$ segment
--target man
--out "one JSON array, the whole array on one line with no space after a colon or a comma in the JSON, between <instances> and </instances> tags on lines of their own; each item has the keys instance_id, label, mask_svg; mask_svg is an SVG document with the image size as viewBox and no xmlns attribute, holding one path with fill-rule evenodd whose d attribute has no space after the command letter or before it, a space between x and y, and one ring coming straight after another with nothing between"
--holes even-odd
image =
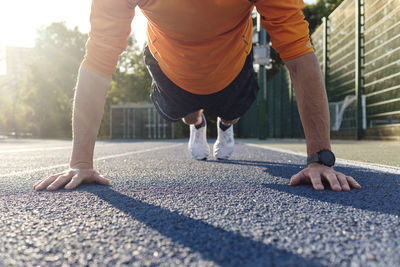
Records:
<instances>
[{"instance_id":1,"label":"man","mask_svg":"<svg viewBox=\"0 0 400 267\"><path fill-rule=\"evenodd\" d=\"M152 93L151 97L157 109L164 118L171 121L181 120L190 126L189 150L195 159L206 159L209 153L206 138L206 122L202 113L204 108L218 117L218 138L214 146L214 157L221 159L228 159L233 151L233 126L245 112L254 100L258 89L252 64L252 26L251 13L254 6L261 15L261 23L271 36L273 46L278 52L289 69L294 86L307 141L308 167L292 177L291 186L310 181L316 190L324 190L322 179L327 180L333 190L338 191L361 187L353 178L335 171L332 167L335 157L330 150L329 115L328 104L321 72L309 40L308 25L302 13L304 6L303 0L225 0L93 0L91 15L91 30L85 58L81 66L75 94L73 120L73 150L70 162L71 169L44 179L33 186L37 190L55 190L65 185L65 189L73 189L83 182L95 182L106 185L110 182L93 169L93 150L103 111L106 93L119 56L126 47L135 6L139 6L148 20L148 47L145 51L145 61L153 78Z\"/></svg>"}]
</instances>

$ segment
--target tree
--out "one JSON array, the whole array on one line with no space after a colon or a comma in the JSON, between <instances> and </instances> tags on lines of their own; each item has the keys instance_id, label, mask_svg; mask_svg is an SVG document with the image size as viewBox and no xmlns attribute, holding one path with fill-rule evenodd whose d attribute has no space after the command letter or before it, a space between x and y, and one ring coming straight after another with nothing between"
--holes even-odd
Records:
<instances>
[{"instance_id":1,"label":"tree","mask_svg":"<svg viewBox=\"0 0 400 267\"><path fill-rule=\"evenodd\" d=\"M30 63L29 70L21 86L22 99L18 105L17 120L23 131L32 133L35 137L48 138L71 138L71 130L72 101L79 67L85 53L85 44L89 35L79 32L78 28L68 29L64 23L54 23L40 29L32 53L32 59ZM121 56L107 95L104 117L100 132L103 137L109 136L109 116L107 116L111 104L126 102L149 102L151 79L143 61L142 51L137 46L133 35L129 40L129 44L126 50Z\"/></svg>"},{"instance_id":2,"label":"tree","mask_svg":"<svg viewBox=\"0 0 400 267\"><path fill-rule=\"evenodd\" d=\"M120 56L116 71L113 76L113 79L110 90L108 93L108 99L110 103L143 102L150 102L151 77L149 74L144 62L143 54L144 46L141 50L137 45L137 43L133 35L131 35L128 40L128 47Z\"/></svg>"},{"instance_id":3,"label":"tree","mask_svg":"<svg viewBox=\"0 0 400 267\"><path fill-rule=\"evenodd\" d=\"M317 27L322 23L322 19L323 17L327 17L345 0L318 0L316 4L312 4L306 5L305 10L304 8L303 12L306 18L310 25L310 34L312 34Z\"/></svg>"},{"instance_id":4,"label":"tree","mask_svg":"<svg viewBox=\"0 0 400 267\"><path fill-rule=\"evenodd\" d=\"M26 91L24 99L25 106L29 108L29 115L25 119L27 125L25 128L36 136L47 138L66 138L71 136L71 121L73 90L76 83L77 73L85 51L85 44L88 36L78 31L77 26L72 30L68 29L64 23L53 23L50 25L42 28L38 31L38 35L32 53L32 60L30 64L30 70L25 81L24 87Z\"/></svg>"},{"instance_id":5,"label":"tree","mask_svg":"<svg viewBox=\"0 0 400 267\"><path fill-rule=\"evenodd\" d=\"M11 110L13 105L12 104L12 97L10 92L13 85L7 78L6 76L0 76L0 131L0 135L5 134L7 134L12 131L12 114Z\"/></svg>"}]
</instances>

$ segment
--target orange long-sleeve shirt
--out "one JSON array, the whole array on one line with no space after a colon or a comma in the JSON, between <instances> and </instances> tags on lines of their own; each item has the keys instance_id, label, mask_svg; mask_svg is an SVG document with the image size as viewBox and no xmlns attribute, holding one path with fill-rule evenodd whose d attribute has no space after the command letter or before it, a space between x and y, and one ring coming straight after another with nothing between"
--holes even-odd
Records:
<instances>
[{"instance_id":1,"label":"orange long-sleeve shirt","mask_svg":"<svg viewBox=\"0 0 400 267\"><path fill-rule=\"evenodd\" d=\"M114 73L119 56L127 46L127 40L131 30L130 26L134 15L134 8L138 5L148 20L147 34L149 49L158 62L162 70L169 79L182 88L192 93L199 94L211 94L221 90L234 80L241 70L252 45L252 26L251 13L255 5L257 10L262 16L261 23L271 36L272 46L277 50L284 61L292 59L313 51L309 38L308 24L304 19L302 12L304 5L303 0L147 0L93 0L90 20L91 24L90 37L87 43L86 55L82 65L105 76Z\"/></svg>"}]
</instances>

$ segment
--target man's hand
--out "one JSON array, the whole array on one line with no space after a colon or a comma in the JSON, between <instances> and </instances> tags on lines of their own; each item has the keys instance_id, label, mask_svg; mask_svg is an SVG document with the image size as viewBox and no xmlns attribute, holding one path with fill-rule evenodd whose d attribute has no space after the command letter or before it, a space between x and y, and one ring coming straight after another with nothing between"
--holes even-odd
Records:
<instances>
[{"instance_id":1,"label":"man's hand","mask_svg":"<svg viewBox=\"0 0 400 267\"><path fill-rule=\"evenodd\" d=\"M54 175L44 179L40 181L33 186L34 189L39 191L40 190L46 189L51 191L59 189L65 185L64 188L70 190L75 188L82 183L96 183L104 185L108 185L110 184L109 180L100 175L97 171L87 168L72 168L68 170Z\"/></svg>"},{"instance_id":2,"label":"man's hand","mask_svg":"<svg viewBox=\"0 0 400 267\"><path fill-rule=\"evenodd\" d=\"M315 190L325 190L322 182L324 178L329 183L333 191L349 191L351 187L353 188L360 189L361 187L352 176L346 176L343 174L334 170L333 168L329 167L316 163L311 163L307 168L292 176L290 181L290 185L293 186L305 183L309 183L311 182Z\"/></svg>"},{"instance_id":3,"label":"man's hand","mask_svg":"<svg viewBox=\"0 0 400 267\"><path fill-rule=\"evenodd\" d=\"M108 78L86 68L82 65L79 71L79 76L75 92L73 108L73 146L70 164L70 169L54 175L40 181L34 185L34 189L39 190L47 189L48 190L57 190L65 185L65 189L73 189L82 183L97 183L105 185L109 185L109 180L101 176L97 171L93 170L93 153L97 134L100 126L101 120L103 114L106 95L111 79L111 74Z\"/></svg>"}]
</instances>

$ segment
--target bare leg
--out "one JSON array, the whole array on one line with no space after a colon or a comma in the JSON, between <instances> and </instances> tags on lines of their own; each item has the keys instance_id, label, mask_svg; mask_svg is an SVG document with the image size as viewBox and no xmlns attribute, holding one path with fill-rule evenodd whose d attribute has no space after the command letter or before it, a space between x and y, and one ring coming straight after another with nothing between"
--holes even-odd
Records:
<instances>
[{"instance_id":1,"label":"bare leg","mask_svg":"<svg viewBox=\"0 0 400 267\"><path fill-rule=\"evenodd\" d=\"M201 110L191 113L187 115L183 118L182 119L183 122L188 125L198 125L202 123L202 119L201 116L203 112L202 108Z\"/></svg>"},{"instance_id":2,"label":"bare leg","mask_svg":"<svg viewBox=\"0 0 400 267\"><path fill-rule=\"evenodd\" d=\"M221 122L223 125L228 127L232 125L237 123L240 119L240 118L240 117L233 120L225 120L221 118Z\"/></svg>"}]
</instances>

